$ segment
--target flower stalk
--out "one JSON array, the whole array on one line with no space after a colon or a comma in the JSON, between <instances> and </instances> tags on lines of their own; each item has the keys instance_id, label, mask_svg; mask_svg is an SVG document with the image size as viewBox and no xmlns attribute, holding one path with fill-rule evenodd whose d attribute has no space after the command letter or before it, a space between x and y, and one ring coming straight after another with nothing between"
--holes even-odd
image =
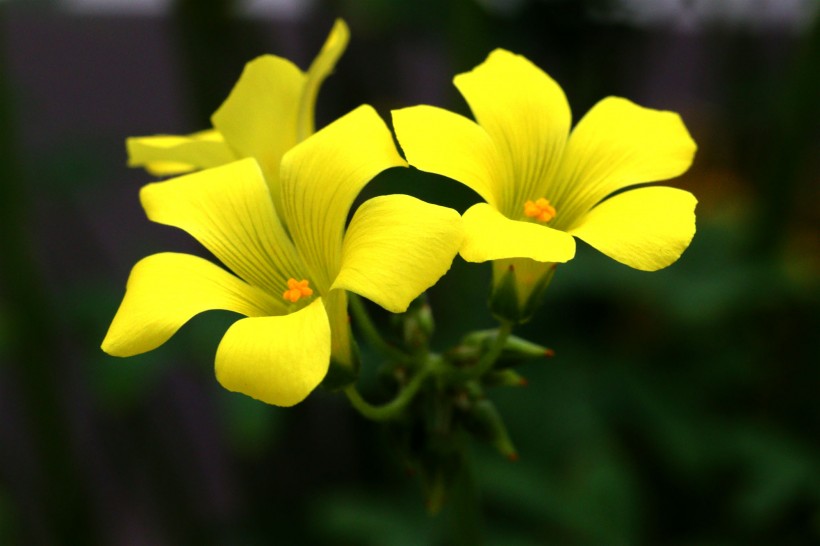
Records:
<instances>
[{"instance_id":1,"label":"flower stalk","mask_svg":"<svg viewBox=\"0 0 820 546\"><path fill-rule=\"evenodd\" d=\"M366 418L376 421L387 421L399 418L418 392L426 380L431 374L435 366L436 355L431 355L428 360L406 385L401 388L394 399L382 405L373 405L364 400L354 384L345 387L344 392L353 407Z\"/></svg>"},{"instance_id":2,"label":"flower stalk","mask_svg":"<svg viewBox=\"0 0 820 546\"><path fill-rule=\"evenodd\" d=\"M351 294L349 298L349 308L353 315L355 322L363 336L374 349L380 352L389 359L398 362L406 364L412 362L412 357L388 342L379 332L361 300L358 296Z\"/></svg>"},{"instance_id":3,"label":"flower stalk","mask_svg":"<svg viewBox=\"0 0 820 546\"><path fill-rule=\"evenodd\" d=\"M489 349L481 357L477 364L472 367L465 370L464 379L478 379L482 377L492 370L505 347L514 327L513 323L509 321L502 321Z\"/></svg>"}]
</instances>

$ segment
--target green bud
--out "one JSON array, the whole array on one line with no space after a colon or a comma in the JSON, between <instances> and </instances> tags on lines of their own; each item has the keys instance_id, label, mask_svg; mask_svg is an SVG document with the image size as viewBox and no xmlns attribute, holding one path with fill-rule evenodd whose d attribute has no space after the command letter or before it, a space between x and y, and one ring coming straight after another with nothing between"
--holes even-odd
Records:
<instances>
[{"instance_id":1,"label":"green bud","mask_svg":"<svg viewBox=\"0 0 820 546\"><path fill-rule=\"evenodd\" d=\"M511 366L520 363L521 361L542 358L548 358L555 355L554 349L549 348L514 335L510 335L507 340L497 362L497 367L502 367Z\"/></svg>"},{"instance_id":2,"label":"green bud","mask_svg":"<svg viewBox=\"0 0 820 546\"><path fill-rule=\"evenodd\" d=\"M427 300L426 294L422 294L412 302L406 312L398 316L402 337L406 347L412 350L422 350L426 348L434 332L435 326L431 308Z\"/></svg>"},{"instance_id":3,"label":"green bud","mask_svg":"<svg viewBox=\"0 0 820 546\"><path fill-rule=\"evenodd\" d=\"M477 362L498 333L498 329L491 329L471 332L462 338L461 342L456 346L447 351L446 358L449 361L459 365L469 365Z\"/></svg>"},{"instance_id":4,"label":"green bud","mask_svg":"<svg viewBox=\"0 0 820 546\"><path fill-rule=\"evenodd\" d=\"M479 438L489 442L504 456L513 462L518 459L518 454L509 436L505 425L494 404L488 398L475 401L464 420L465 428Z\"/></svg>"},{"instance_id":5,"label":"green bud","mask_svg":"<svg viewBox=\"0 0 820 546\"><path fill-rule=\"evenodd\" d=\"M480 359L482 347L480 346L471 346L460 344L447 351L445 355L446 360L457 365L466 365L474 363Z\"/></svg>"},{"instance_id":6,"label":"green bud","mask_svg":"<svg viewBox=\"0 0 820 546\"><path fill-rule=\"evenodd\" d=\"M489 329L469 333L462 340L460 344L449 351L446 355L449 361L458 364L468 364L478 361L481 357L493 344L498 334L498 329ZM514 365L524 360L548 357L553 357L555 352L551 349L511 334L507 339L495 367L506 367Z\"/></svg>"},{"instance_id":7,"label":"green bud","mask_svg":"<svg viewBox=\"0 0 820 546\"><path fill-rule=\"evenodd\" d=\"M505 369L501 370L494 370L489 372L482 377L482 381L484 385L489 387L504 386L511 386L518 387L527 385L527 380L518 373L510 369Z\"/></svg>"}]
</instances>

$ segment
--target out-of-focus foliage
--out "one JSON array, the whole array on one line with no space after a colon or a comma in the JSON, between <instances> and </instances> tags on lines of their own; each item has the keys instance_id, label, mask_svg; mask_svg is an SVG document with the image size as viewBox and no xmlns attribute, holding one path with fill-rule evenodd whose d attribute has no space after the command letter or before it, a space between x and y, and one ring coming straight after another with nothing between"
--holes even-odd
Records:
<instances>
[{"instance_id":1,"label":"out-of-focus foliage","mask_svg":"<svg viewBox=\"0 0 820 546\"><path fill-rule=\"evenodd\" d=\"M37 10L14 1L0 6L0 366L0 544L453 544L480 533L487 545L562 544L812 544L820 542L820 367L816 361L820 271L817 209L820 36L817 21L798 27L731 22L631 24L624 16L608 17L621 1L521 1L511 10L486 9L487 2L317 1L304 20L251 20L229 17L230 1L178 2L169 17L76 15L39 2ZM698 234L678 264L650 275L619 266L582 245L575 261L559 268L543 309L520 334L556 349L557 357L520 368L530 386L493 395L522 457L512 464L481 444L473 449L473 477L484 513L480 525L452 505L436 518L427 517L414 479L405 476L382 429L357 417L340 395L317 393L295 408L282 411L221 390L213 377L212 360L217 342L234 315L213 312L196 318L162 350L122 361L105 356L98 347L119 301L130 265L146 254L171 248L202 253L182 234L146 221L136 195L147 176L124 168L125 136L201 130L249 58L266 51L281 54L306 67L335 17L346 17L352 32L351 46L324 87L318 107L319 126L366 101L387 118L390 109L425 102L468 113L450 79L480 62L495 46L523 53L561 82L578 117L604 95L622 95L647 106L680 111L700 149L692 171L672 183L698 195ZM493 326L485 305L490 268L459 262L430 294L437 325L436 344L444 348L468 330ZM365 193L401 191L463 210L478 198L451 180L410 171L383 173Z\"/></svg>"}]
</instances>

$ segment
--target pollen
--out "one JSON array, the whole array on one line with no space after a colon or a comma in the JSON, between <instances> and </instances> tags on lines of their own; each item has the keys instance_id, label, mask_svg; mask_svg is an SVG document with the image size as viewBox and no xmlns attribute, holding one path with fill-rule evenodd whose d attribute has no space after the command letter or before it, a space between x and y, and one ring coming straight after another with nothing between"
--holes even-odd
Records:
<instances>
[{"instance_id":1,"label":"pollen","mask_svg":"<svg viewBox=\"0 0 820 546\"><path fill-rule=\"evenodd\" d=\"M283 298L292 303L298 302L301 298L305 298L309 297L313 294L313 290L309 286L309 281L304 279L299 281L291 277L287 282L287 289L283 293Z\"/></svg>"},{"instance_id":2,"label":"pollen","mask_svg":"<svg viewBox=\"0 0 820 546\"><path fill-rule=\"evenodd\" d=\"M540 198L535 201L527 200L524 205L524 213L527 217L536 219L537 221L546 223L556 217L556 210L546 198Z\"/></svg>"}]
</instances>

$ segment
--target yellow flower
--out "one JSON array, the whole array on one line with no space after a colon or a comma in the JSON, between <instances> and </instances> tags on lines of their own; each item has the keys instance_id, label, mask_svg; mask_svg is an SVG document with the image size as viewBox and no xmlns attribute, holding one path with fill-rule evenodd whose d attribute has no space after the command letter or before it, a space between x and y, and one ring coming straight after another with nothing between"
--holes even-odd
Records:
<instances>
[{"instance_id":1,"label":"yellow flower","mask_svg":"<svg viewBox=\"0 0 820 546\"><path fill-rule=\"evenodd\" d=\"M668 179L684 173L691 164L696 147L677 113L646 109L622 98L608 97L597 103L570 132L571 114L564 93L557 83L524 57L497 48L479 67L454 77L454 83L469 104L477 122L433 106L416 106L392 112L396 135L410 165L452 178L472 188L486 202L474 205L464 213L465 240L460 253L465 260L475 262L493 261L496 288L508 274L514 274L520 306L525 306L541 282L551 274L555 262L565 262L575 256L575 236L616 260L639 270L656 270L672 264L687 247L695 232L695 198L688 192L668 187L632 187L638 184Z\"/></svg>"},{"instance_id":2,"label":"yellow flower","mask_svg":"<svg viewBox=\"0 0 820 546\"><path fill-rule=\"evenodd\" d=\"M355 365L347 314L347 289L370 299L393 313L404 311L413 299L436 282L448 269L463 240L459 213L403 195L378 196L360 205L345 231L346 218L355 198L366 183L385 168L407 166L397 153L389 129L370 106L361 106L300 143L284 155L279 172L281 209L279 216L257 159L247 158L144 187L139 196L150 220L184 229L206 247L230 272L204 259L188 254L162 253L143 258L132 270L123 301L103 342L102 349L115 356L130 356L158 348L194 315L210 309L224 309L247 316L230 326L216 351L216 376L224 387L275 405L288 406L301 402L326 376L330 360L351 370Z\"/></svg>"},{"instance_id":3,"label":"yellow flower","mask_svg":"<svg viewBox=\"0 0 820 546\"><path fill-rule=\"evenodd\" d=\"M314 112L318 91L325 78L331 73L349 40L349 29L342 20L337 20L321 50L306 73L286 59L272 55L263 55L248 63L229 96L211 118L213 128L185 136L162 135L127 139L129 166L144 167L153 174L162 176L179 174L221 165L246 157L253 157L257 159L269 185L276 210L280 211L279 165L285 152L314 133Z\"/></svg>"}]
</instances>

